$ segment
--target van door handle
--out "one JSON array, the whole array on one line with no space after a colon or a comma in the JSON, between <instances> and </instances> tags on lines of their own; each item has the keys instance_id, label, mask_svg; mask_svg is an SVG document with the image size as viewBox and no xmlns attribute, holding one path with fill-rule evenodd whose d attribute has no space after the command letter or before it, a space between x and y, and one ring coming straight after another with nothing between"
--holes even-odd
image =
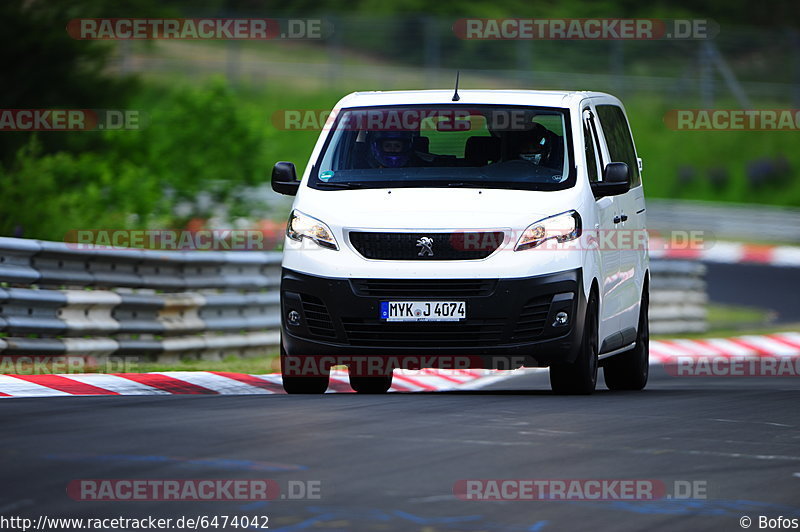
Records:
<instances>
[{"instance_id":1,"label":"van door handle","mask_svg":"<svg viewBox=\"0 0 800 532\"><path fill-rule=\"evenodd\" d=\"M613 223L616 224L620 223L621 221L621 217L619 216L615 216L613 219Z\"/></svg>"},{"instance_id":2,"label":"van door handle","mask_svg":"<svg viewBox=\"0 0 800 532\"><path fill-rule=\"evenodd\" d=\"M621 216L621 221L624 222L628 220L628 216L627 215L623 213Z\"/></svg>"}]
</instances>

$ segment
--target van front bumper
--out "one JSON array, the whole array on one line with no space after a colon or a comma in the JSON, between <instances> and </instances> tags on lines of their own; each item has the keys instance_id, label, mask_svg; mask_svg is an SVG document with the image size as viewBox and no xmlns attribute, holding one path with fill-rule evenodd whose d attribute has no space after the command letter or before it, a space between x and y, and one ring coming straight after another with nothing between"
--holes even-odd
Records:
<instances>
[{"instance_id":1,"label":"van front bumper","mask_svg":"<svg viewBox=\"0 0 800 532\"><path fill-rule=\"evenodd\" d=\"M399 368L416 369L421 367L514 369L521 366L540 367L562 362L572 362L577 355L586 308L581 268L526 278L502 279L353 279L320 277L283 269L281 282L282 346L287 358L317 357L324 366L361 363L366 359L378 359ZM465 301L466 319L456 322L388 322L379 318L382 301ZM558 312L567 312L567 325L555 325Z\"/></svg>"}]
</instances>

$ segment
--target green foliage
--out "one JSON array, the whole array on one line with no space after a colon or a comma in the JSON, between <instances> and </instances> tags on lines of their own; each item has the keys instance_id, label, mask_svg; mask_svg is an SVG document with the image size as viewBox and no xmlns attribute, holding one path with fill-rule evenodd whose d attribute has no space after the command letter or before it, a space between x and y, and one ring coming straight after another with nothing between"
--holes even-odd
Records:
<instances>
[{"instance_id":1,"label":"green foliage","mask_svg":"<svg viewBox=\"0 0 800 532\"><path fill-rule=\"evenodd\" d=\"M41 156L41 146L35 139L21 150L11 170L2 172L0 176L5 186L0 213L0 233L59 240L71 229L94 228L121 228L131 223L125 213L148 210L147 202L158 201L158 194L142 169L129 164L114 167L102 154L88 153L77 155L64 152Z\"/></svg>"},{"instance_id":2,"label":"green foliage","mask_svg":"<svg viewBox=\"0 0 800 532\"><path fill-rule=\"evenodd\" d=\"M665 103L662 99L638 97L624 100L636 144L638 155L643 158L644 166L642 176L647 196L653 197L770 204L800 207L800 154L797 150L796 131L675 131L665 125L663 118L670 109L690 107ZM785 181L754 183L748 175L748 165L765 158L784 159L788 162L788 172ZM727 182L714 183L713 170L720 170L727 175ZM721 101L719 108L735 108L736 103ZM682 181L679 177L682 171L690 170L691 177ZM766 104L767 109L779 107Z\"/></svg>"},{"instance_id":3,"label":"green foliage","mask_svg":"<svg viewBox=\"0 0 800 532\"><path fill-rule=\"evenodd\" d=\"M46 154L36 137L18 153L16 160L6 169L0 171L3 193L0 197L0 234L22 234L28 238L63 239L67 231L79 229L108 229L180 226L186 219L175 216L174 207L178 201L194 199L200 191L212 194L212 203L226 203L232 211L243 211L246 200L233 193L239 188L262 181L268 170L264 157L264 134L253 118L246 115L238 105L236 98L223 83L216 82L201 88L147 91L134 102L147 118L143 129L99 132L75 132L70 135L99 135L101 149L75 154L65 151ZM208 212L194 211L187 216L208 216Z\"/></svg>"},{"instance_id":4,"label":"green foliage","mask_svg":"<svg viewBox=\"0 0 800 532\"><path fill-rule=\"evenodd\" d=\"M164 189L172 191L171 201L193 200L200 191L213 192L217 201L228 201L235 189L244 185L254 185L263 181L267 171L263 153L264 131L257 114L249 114L241 107L235 94L222 81L216 80L201 88L182 87L164 92L160 89L152 89L133 102L133 106L144 114L145 127L139 131L115 131L107 136L114 146L111 157L119 163L129 162L148 171L158 179Z\"/></svg>"}]
</instances>

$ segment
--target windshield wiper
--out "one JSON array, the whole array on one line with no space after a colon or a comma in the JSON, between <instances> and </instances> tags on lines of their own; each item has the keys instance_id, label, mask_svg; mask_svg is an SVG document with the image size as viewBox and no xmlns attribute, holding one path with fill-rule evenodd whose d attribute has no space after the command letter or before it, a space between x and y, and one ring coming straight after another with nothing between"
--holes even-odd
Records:
<instances>
[{"instance_id":1,"label":"windshield wiper","mask_svg":"<svg viewBox=\"0 0 800 532\"><path fill-rule=\"evenodd\" d=\"M363 183L355 182L320 182L316 184L316 185L322 188L350 189L351 188L363 188Z\"/></svg>"}]
</instances>

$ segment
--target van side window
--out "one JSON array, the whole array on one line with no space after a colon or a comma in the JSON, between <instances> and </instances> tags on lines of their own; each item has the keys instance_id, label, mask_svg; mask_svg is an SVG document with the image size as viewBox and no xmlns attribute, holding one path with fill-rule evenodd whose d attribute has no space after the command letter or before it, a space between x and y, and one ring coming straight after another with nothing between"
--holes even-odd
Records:
<instances>
[{"instance_id":1,"label":"van side window","mask_svg":"<svg viewBox=\"0 0 800 532\"><path fill-rule=\"evenodd\" d=\"M615 105L597 105L596 110L603 129L610 157L613 162L625 162L629 167L631 174L631 187L641 186L641 179L638 166L638 162L630 133L630 129L626 118L621 108Z\"/></svg>"},{"instance_id":2,"label":"van side window","mask_svg":"<svg viewBox=\"0 0 800 532\"><path fill-rule=\"evenodd\" d=\"M589 181L593 183L599 181L597 166L597 162L595 154L594 143L592 139L590 130L587 122L584 122L584 136L585 152Z\"/></svg>"}]
</instances>

